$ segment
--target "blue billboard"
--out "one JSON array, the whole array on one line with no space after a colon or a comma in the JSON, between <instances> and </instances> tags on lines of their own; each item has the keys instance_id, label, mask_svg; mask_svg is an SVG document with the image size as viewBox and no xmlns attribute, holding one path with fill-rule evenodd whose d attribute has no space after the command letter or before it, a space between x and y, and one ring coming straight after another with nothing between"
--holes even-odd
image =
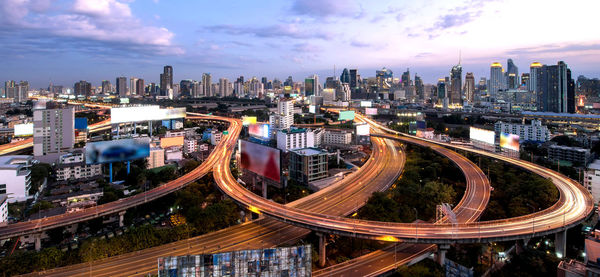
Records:
<instances>
[{"instance_id":1,"label":"blue billboard","mask_svg":"<svg viewBox=\"0 0 600 277\"><path fill-rule=\"evenodd\" d=\"M88 128L88 119L84 117L82 118L75 118L74 125L74 129L80 130L84 130Z\"/></svg>"},{"instance_id":2,"label":"blue billboard","mask_svg":"<svg viewBox=\"0 0 600 277\"><path fill-rule=\"evenodd\" d=\"M150 138L140 138L136 139L126 139L109 141L91 142L85 145L86 164L97 164L128 161L149 157L150 151L149 146Z\"/></svg>"}]
</instances>

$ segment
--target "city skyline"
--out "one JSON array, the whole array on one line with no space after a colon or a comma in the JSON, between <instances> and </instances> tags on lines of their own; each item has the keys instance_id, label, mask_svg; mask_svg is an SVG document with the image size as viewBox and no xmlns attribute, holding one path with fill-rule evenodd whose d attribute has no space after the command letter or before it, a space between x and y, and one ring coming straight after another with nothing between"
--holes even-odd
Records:
<instances>
[{"instance_id":1,"label":"city skyline","mask_svg":"<svg viewBox=\"0 0 600 277\"><path fill-rule=\"evenodd\" d=\"M458 63L459 52L462 52L463 73L474 72L475 78L488 77L491 62L500 62L504 65L510 57L520 69L526 69L534 60L549 65L563 59L573 70L573 75L598 76L594 66L598 61L599 44L593 33L583 28L574 29L569 26L593 26L593 12L600 3L589 1L576 1L567 6L537 1L448 1L367 3L363 1L342 2L330 0L316 4L310 1L271 2L260 6L252 3L173 3L162 1L77 0L73 1L32 0L26 1L8 0L1 8L0 30L5 34L1 40L5 68L0 74L7 80L29 80L33 88L45 87L51 82L69 87L78 80L87 80L97 87L103 79L114 81L117 76L135 77L157 83L164 64L173 65L173 81L185 79L200 80L203 72L211 72L215 81L222 76L232 81L239 75L285 79L289 74L297 81L315 73L323 77L332 76L334 64L338 76L344 68L357 68L363 77L375 76L375 70L387 66L399 77L406 68L422 77L425 83L434 83L440 77L448 76L452 66ZM542 21L561 15L564 20ZM541 28L530 29L534 24L544 24ZM198 16L200 10L210 11Z\"/></svg>"}]
</instances>

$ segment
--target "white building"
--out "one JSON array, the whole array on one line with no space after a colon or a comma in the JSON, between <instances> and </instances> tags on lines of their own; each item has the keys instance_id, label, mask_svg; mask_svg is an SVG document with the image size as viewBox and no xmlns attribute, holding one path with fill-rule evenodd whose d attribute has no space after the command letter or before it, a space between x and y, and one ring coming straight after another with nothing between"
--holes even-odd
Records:
<instances>
[{"instance_id":1,"label":"white building","mask_svg":"<svg viewBox=\"0 0 600 277\"><path fill-rule=\"evenodd\" d=\"M77 149L68 154L62 155L59 159L59 163L56 167L56 173L57 181L78 180L76 179L90 178L102 175L102 165L98 164L85 164L85 158L84 153L82 149Z\"/></svg>"},{"instance_id":2,"label":"white building","mask_svg":"<svg viewBox=\"0 0 600 277\"><path fill-rule=\"evenodd\" d=\"M14 156L0 156L0 194L6 194L8 198L8 202L12 202L25 201L30 198L29 191L31 187L31 168L33 157L26 155L18 155Z\"/></svg>"},{"instance_id":3,"label":"white building","mask_svg":"<svg viewBox=\"0 0 600 277\"><path fill-rule=\"evenodd\" d=\"M184 141L184 153L187 154L198 151L198 140L194 138L185 138Z\"/></svg>"},{"instance_id":4,"label":"white building","mask_svg":"<svg viewBox=\"0 0 600 277\"><path fill-rule=\"evenodd\" d=\"M210 136L211 144L217 146L215 145L219 144L222 138L222 133L218 131L212 131Z\"/></svg>"},{"instance_id":5,"label":"white building","mask_svg":"<svg viewBox=\"0 0 600 277\"><path fill-rule=\"evenodd\" d=\"M159 147L154 147L150 148L150 154L148 158L147 157L148 165L148 169L150 169L164 166L165 156L165 150Z\"/></svg>"},{"instance_id":6,"label":"white building","mask_svg":"<svg viewBox=\"0 0 600 277\"><path fill-rule=\"evenodd\" d=\"M342 144L347 145L351 144L352 140L352 132L350 131L338 130L326 130L324 133L323 137L322 144L329 145L336 145L336 144L340 145Z\"/></svg>"},{"instance_id":7,"label":"white building","mask_svg":"<svg viewBox=\"0 0 600 277\"><path fill-rule=\"evenodd\" d=\"M277 148L282 150L286 152L290 150L302 148L307 148L314 147L314 132L310 130L306 129L287 129L283 130L279 130L276 135L277 141Z\"/></svg>"},{"instance_id":8,"label":"white building","mask_svg":"<svg viewBox=\"0 0 600 277\"><path fill-rule=\"evenodd\" d=\"M495 123L495 130L497 136L501 133L505 133L519 135L519 139L523 141L535 141L544 142L550 140L550 132L546 126L541 124L541 121L537 120L532 120L531 124L529 125L524 124L506 123L499 121Z\"/></svg>"},{"instance_id":9,"label":"white building","mask_svg":"<svg viewBox=\"0 0 600 277\"><path fill-rule=\"evenodd\" d=\"M313 130L314 136L314 143L315 147L319 147L322 144L325 131L323 128L321 128Z\"/></svg>"},{"instance_id":10,"label":"white building","mask_svg":"<svg viewBox=\"0 0 600 277\"><path fill-rule=\"evenodd\" d=\"M6 194L0 194L0 226L4 225L8 223L8 198Z\"/></svg>"},{"instance_id":11,"label":"white building","mask_svg":"<svg viewBox=\"0 0 600 277\"><path fill-rule=\"evenodd\" d=\"M165 161L169 162L172 161L179 161L183 159L183 155L181 147L175 146L173 146L166 149L165 150Z\"/></svg>"},{"instance_id":12,"label":"white building","mask_svg":"<svg viewBox=\"0 0 600 277\"><path fill-rule=\"evenodd\" d=\"M269 119L270 125L271 130L277 130L288 129L293 125L294 121L294 103L292 99L280 99L278 103L277 112L276 114L272 114Z\"/></svg>"},{"instance_id":13,"label":"white building","mask_svg":"<svg viewBox=\"0 0 600 277\"><path fill-rule=\"evenodd\" d=\"M592 195L594 200L594 203L598 203L600 199L600 159L590 164L587 169L584 173L584 185Z\"/></svg>"},{"instance_id":14,"label":"white building","mask_svg":"<svg viewBox=\"0 0 600 277\"><path fill-rule=\"evenodd\" d=\"M42 156L53 153L59 153L63 151L68 151L72 149L75 141L74 128L74 109L68 108L70 109L57 109L35 110L33 114L34 126L34 157Z\"/></svg>"}]
</instances>

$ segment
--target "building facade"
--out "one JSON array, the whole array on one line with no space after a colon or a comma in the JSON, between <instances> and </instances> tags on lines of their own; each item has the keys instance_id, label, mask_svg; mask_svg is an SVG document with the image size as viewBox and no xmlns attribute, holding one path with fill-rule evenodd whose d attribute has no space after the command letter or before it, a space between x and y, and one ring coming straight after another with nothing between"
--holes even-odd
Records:
<instances>
[{"instance_id":1,"label":"building facade","mask_svg":"<svg viewBox=\"0 0 600 277\"><path fill-rule=\"evenodd\" d=\"M511 123L507 123L500 121L496 122L494 127L497 137L501 133L505 133L518 135L520 139L524 141L541 142L545 142L550 140L550 132L546 126L542 125L541 121L537 120L532 120L531 125Z\"/></svg>"},{"instance_id":2,"label":"building facade","mask_svg":"<svg viewBox=\"0 0 600 277\"><path fill-rule=\"evenodd\" d=\"M8 198L8 202L12 203L15 202L25 201L30 198L29 191L31 187L31 168L33 160L33 156L23 155L17 155L13 156L1 156L0 159L0 177L0 195L6 194Z\"/></svg>"},{"instance_id":3,"label":"building facade","mask_svg":"<svg viewBox=\"0 0 600 277\"><path fill-rule=\"evenodd\" d=\"M69 151L72 149L75 141L74 126L74 121L75 115L73 109L70 108L66 109L56 109L34 110L33 114L34 126L34 156L41 156L53 153L57 153Z\"/></svg>"},{"instance_id":4,"label":"building facade","mask_svg":"<svg viewBox=\"0 0 600 277\"><path fill-rule=\"evenodd\" d=\"M295 149L304 148L314 147L314 132L310 130L306 129L285 129L278 131L276 136L277 140L277 148L285 152Z\"/></svg>"},{"instance_id":5,"label":"building facade","mask_svg":"<svg viewBox=\"0 0 600 277\"><path fill-rule=\"evenodd\" d=\"M300 149L290 150L290 164L289 166L290 178L298 184L308 185L310 182L327 177L328 165L328 153L317 148L302 148Z\"/></svg>"}]
</instances>

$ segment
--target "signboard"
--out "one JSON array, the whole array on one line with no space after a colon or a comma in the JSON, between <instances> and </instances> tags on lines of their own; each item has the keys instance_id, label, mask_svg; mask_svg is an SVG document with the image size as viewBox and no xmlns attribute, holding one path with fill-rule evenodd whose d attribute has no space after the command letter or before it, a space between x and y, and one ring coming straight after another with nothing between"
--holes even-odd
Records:
<instances>
[{"instance_id":1,"label":"signboard","mask_svg":"<svg viewBox=\"0 0 600 277\"><path fill-rule=\"evenodd\" d=\"M500 138L500 145L502 148L506 148L511 150L518 151L520 150L519 144L519 140L520 138L518 135L505 133L501 133Z\"/></svg>"},{"instance_id":2,"label":"signboard","mask_svg":"<svg viewBox=\"0 0 600 277\"><path fill-rule=\"evenodd\" d=\"M185 118L186 114L186 108L178 108L160 109L160 107L155 105L155 106L126 107L122 108L111 108L111 124L122 123L135 122L139 122L170 119Z\"/></svg>"},{"instance_id":3,"label":"signboard","mask_svg":"<svg viewBox=\"0 0 600 277\"><path fill-rule=\"evenodd\" d=\"M173 146L183 146L184 142L184 137L182 136L178 136L176 137L165 137L160 139L160 145L162 149L167 148Z\"/></svg>"},{"instance_id":4,"label":"signboard","mask_svg":"<svg viewBox=\"0 0 600 277\"><path fill-rule=\"evenodd\" d=\"M253 143L248 141L240 140L241 156L241 167L272 180L277 182L281 181L280 153L280 149L273 148L259 144Z\"/></svg>"},{"instance_id":5,"label":"signboard","mask_svg":"<svg viewBox=\"0 0 600 277\"><path fill-rule=\"evenodd\" d=\"M370 128L368 124L363 124L359 125L356 125L356 135L359 136L366 136L370 135Z\"/></svg>"},{"instance_id":6,"label":"signboard","mask_svg":"<svg viewBox=\"0 0 600 277\"><path fill-rule=\"evenodd\" d=\"M119 101L120 99L120 104L129 104L130 102L129 103L129 98L120 98Z\"/></svg>"},{"instance_id":7,"label":"signboard","mask_svg":"<svg viewBox=\"0 0 600 277\"><path fill-rule=\"evenodd\" d=\"M473 127L470 127L470 139L473 140L486 143L489 144L494 144L495 142L495 135L494 131L486 130Z\"/></svg>"},{"instance_id":8,"label":"signboard","mask_svg":"<svg viewBox=\"0 0 600 277\"><path fill-rule=\"evenodd\" d=\"M87 129L88 127L88 119L84 117L82 118L75 118L74 123L74 129L83 130Z\"/></svg>"},{"instance_id":9,"label":"signboard","mask_svg":"<svg viewBox=\"0 0 600 277\"><path fill-rule=\"evenodd\" d=\"M340 111L339 114L338 121L354 120L355 114L355 112L353 111Z\"/></svg>"},{"instance_id":10,"label":"signboard","mask_svg":"<svg viewBox=\"0 0 600 277\"><path fill-rule=\"evenodd\" d=\"M243 126L248 126L252 124L256 124L257 122L257 117L253 116L245 116L243 117L242 118Z\"/></svg>"},{"instance_id":11,"label":"signboard","mask_svg":"<svg viewBox=\"0 0 600 277\"><path fill-rule=\"evenodd\" d=\"M85 145L86 164L96 164L118 162L129 161L144 158L149 156L149 146L150 138L139 138L137 139L126 139L109 141L91 142Z\"/></svg>"},{"instance_id":12,"label":"signboard","mask_svg":"<svg viewBox=\"0 0 600 277\"><path fill-rule=\"evenodd\" d=\"M372 107L372 102L370 101L361 101L360 104L361 107L370 107L368 108Z\"/></svg>"},{"instance_id":13,"label":"signboard","mask_svg":"<svg viewBox=\"0 0 600 277\"><path fill-rule=\"evenodd\" d=\"M33 134L33 123L29 123L27 124L15 124L14 127L14 135L15 137L26 136L32 136Z\"/></svg>"},{"instance_id":14,"label":"signboard","mask_svg":"<svg viewBox=\"0 0 600 277\"><path fill-rule=\"evenodd\" d=\"M378 113L378 112L377 108L365 108L365 114L368 115L377 115Z\"/></svg>"},{"instance_id":15,"label":"signboard","mask_svg":"<svg viewBox=\"0 0 600 277\"><path fill-rule=\"evenodd\" d=\"M309 105L309 113L315 114L316 112L316 106L314 105Z\"/></svg>"},{"instance_id":16,"label":"signboard","mask_svg":"<svg viewBox=\"0 0 600 277\"><path fill-rule=\"evenodd\" d=\"M249 133L252 136L262 138L268 138L270 137L269 126L268 124L253 124L248 127Z\"/></svg>"}]
</instances>

